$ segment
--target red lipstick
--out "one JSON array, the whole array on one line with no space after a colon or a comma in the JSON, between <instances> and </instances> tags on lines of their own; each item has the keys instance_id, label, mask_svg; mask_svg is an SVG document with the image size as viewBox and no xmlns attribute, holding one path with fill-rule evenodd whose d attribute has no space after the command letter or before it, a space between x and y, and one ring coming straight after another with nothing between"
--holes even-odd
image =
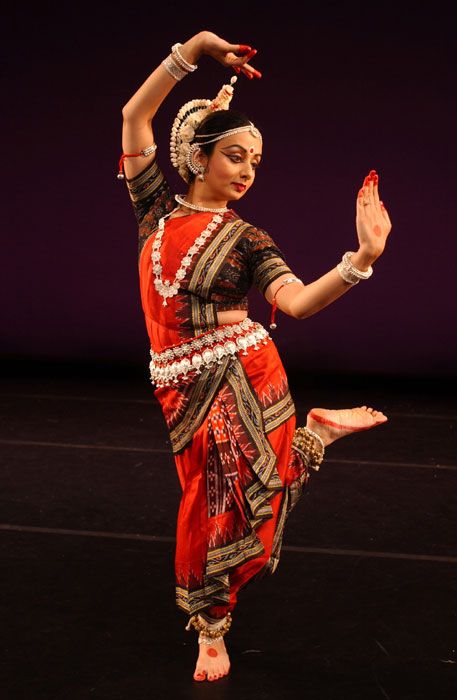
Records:
<instances>
[{"instance_id":1,"label":"red lipstick","mask_svg":"<svg viewBox=\"0 0 457 700\"><path fill-rule=\"evenodd\" d=\"M242 192L245 191L246 187L247 186L242 184L236 183L232 183L235 188L238 192Z\"/></svg>"}]
</instances>

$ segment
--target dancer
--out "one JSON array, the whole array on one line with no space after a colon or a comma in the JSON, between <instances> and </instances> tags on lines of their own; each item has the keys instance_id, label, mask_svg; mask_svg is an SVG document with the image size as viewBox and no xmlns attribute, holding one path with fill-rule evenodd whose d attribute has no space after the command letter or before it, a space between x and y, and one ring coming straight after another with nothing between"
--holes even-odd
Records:
<instances>
[{"instance_id":1,"label":"dancer","mask_svg":"<svg viewBox=\"0 0 457 700\"><path fill-rule=\"evenodd\" d=\"M175 565L177 606L190 616L187 628L199 631L199 653L193 679L211 681L228 674L230 663L223 637L229 629L240 588L277 568L285 522L308 482L310 471L319 469L327 445L352 432L369 429L388 420L384 414L366 406L341 410L315 408L308 414L306 426L296 428L295 411L283 365L268 331L248 317L247 292L254 284L272 306L271 330L276 329L276 309L301 320L325 307L372 273L372 263L382 254L392 223L378 195L378 176L373 169L365 179L356 200L357 251L345 253L341 262L326 274L306 286L291 270L282 252L266 231L242 220L227 203L241 199L253 185L262 156L262 134L244 114L228 108L232 97L235 74L213 100L193 99L180 109L171 130L171 161L188 186L185 195L173 195L157 163L151 121L167 95L180 80L197 69L197 61L204 53L251 80L262 76L249 62L257 51L246 45L232 44L205 30L172 50L123 108L123 151L118 176L126 180L139 228L139 266L141 297L151 348L151 377L166 420L182 491L178 517Z\"/></svg>"}]
</instances>

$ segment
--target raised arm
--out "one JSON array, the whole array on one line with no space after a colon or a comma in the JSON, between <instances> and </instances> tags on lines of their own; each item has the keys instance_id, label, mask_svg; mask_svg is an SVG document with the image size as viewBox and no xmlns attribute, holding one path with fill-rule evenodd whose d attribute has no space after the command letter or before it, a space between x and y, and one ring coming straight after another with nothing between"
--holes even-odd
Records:
<instances>
[{"instance_id":1,"label":"raised arm","mask_svg":"<svg viewBox=\"0 0 457 700\"><path fill-rule=\"evenodd\" d=\"M384 250L385 244L392 227L388 213L379 198L378 183L379 179L375 171L371 171L359 192L356 203L356 225L359 243L359 249L351 256L351 263L359 271L366 272ZM270 284L265 293L267 300L272 303L277 293L276 300L278 309L295 318L301 319L311 316L337 299L349 290L353 285L344 280L336 267L306 286L296 283L281 286L290 275L283 275Z\"/></svg>"},{"instance_id":2,"label":"raised arm","mask_svg":"<svg viewBox=\"0 0 457 700\"><path fill-rule=\"evenodd\" d=\"M123 119L122 140L123 153L138 153L154 143L152 124L153 117L166 97L178 82L161 63L125 105L122 110ZM248 63L249 59L256 53L249 46L238 44L230 44L213 33L206 31L202 31L194 36L180 47L180 52L183 58L189 63L195 65L203 54L209 54L224 65L243 72L247 77L260 77L260 73L256 72ZM152 162L156 154L152 154L145 157L126 159L124 164L125 172L128 178L132 178ZM243 56L237 56L236 53L243 53Z\"/></svg>"}]
</instances>

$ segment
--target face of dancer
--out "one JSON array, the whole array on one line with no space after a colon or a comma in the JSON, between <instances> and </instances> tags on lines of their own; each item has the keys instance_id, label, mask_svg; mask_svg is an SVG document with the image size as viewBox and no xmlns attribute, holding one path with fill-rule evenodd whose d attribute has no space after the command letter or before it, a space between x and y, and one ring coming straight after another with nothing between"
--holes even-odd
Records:
<instances>
[{"instance_id":1,"label":"face of dancer","mask_svg":"<svg viewBox=\"0 0 457 700\"><path fill-rule=\"evenodd\" d=\"M210 157L202 157L202 162L205 166L205 180L201 184L201 193L207 197L219 201L240 200L253 184L257 167L259 166L262 154L262 143L260 139L255 137L249 132L242 132L217 141L214 150Z\"/></svg>"}]
</instances>

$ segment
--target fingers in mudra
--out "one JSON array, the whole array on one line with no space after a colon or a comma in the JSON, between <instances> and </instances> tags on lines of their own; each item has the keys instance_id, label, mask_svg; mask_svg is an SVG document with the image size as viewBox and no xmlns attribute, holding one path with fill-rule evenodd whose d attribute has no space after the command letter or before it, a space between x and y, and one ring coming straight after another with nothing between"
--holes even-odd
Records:
<instances>
[{"instance_id":1,"label":"fingers in mudra","mask_svg":"<svg viewBox=\"0 0 457 700\"><path fill-rule=\"evenodd\" d=\"M262 74L247 63L257 54L257 50L245 45L239 45L239 49L237 51L227 54L226 59L227 65L231 66L237 74L243 73L248 79L261 78ZM243 54L240 56L236 54Z\"/></svg>"},{"instance_id":2,"label":"fingers in mudra","mask_svg":"<svg viewBox=\"0 0 457 700\"><path fill-rule=\"evenodd\" d=\"M371 170L364 180L363 185L358 194L356 207L357 217L358 231L360 238L360 242L371 243L376 247L380 246L382 251L386 239L391 229L391 225L388 213L379 196L379 177L375 170Z\"/></svg>"}]
</instances>

